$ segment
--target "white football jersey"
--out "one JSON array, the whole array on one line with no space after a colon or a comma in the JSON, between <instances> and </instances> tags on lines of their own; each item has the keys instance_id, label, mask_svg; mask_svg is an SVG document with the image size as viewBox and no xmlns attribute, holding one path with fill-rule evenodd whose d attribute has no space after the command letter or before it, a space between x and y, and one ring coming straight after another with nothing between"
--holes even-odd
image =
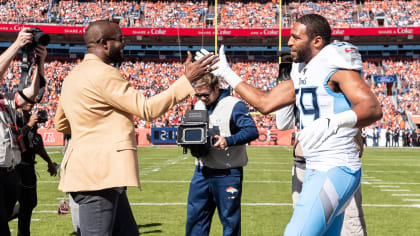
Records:
<instances>
[{"instance_id":1,"label":"white football jersey","mask_svg":"<svg viewBox=\"0 0 420 236\"><path fill-rule=\"evenodd\" d=\"M291 74L296 93L296 104L299 110L299 119L300 129L311 126L314 120L323 117L328 117L334 114L340 113L350 109L352 105L343 93L337 93L331 90L327 84L332 74L341 69L362 70L362 64L361 57L356 46L349 43L343 42L339 42L330 44L323 48L308 64L300 63L293 63ZM307 168L325 171L337 166L346 166L352 169L359 169L361 165L353 139L358 129L342 127L338 129L337 134L330 137L317 149L303 150L304 155L307 163Z\"/></svg>"}]
</instances>

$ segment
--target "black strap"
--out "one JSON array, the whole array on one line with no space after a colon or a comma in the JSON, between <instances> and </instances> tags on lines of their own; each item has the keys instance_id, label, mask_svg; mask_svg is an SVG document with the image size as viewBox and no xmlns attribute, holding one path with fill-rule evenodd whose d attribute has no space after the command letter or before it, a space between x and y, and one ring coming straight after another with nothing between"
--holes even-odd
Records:
<instances>
[{"instance_id":1,"label":"black strap","mask_svg":"<svg viewBox=\"0 0 420 236\"><path fill-rule=\"evenodd\" d=\"M35 104L36 102L32 100L27 97L26 96L21 89L19 92L18 90L18 94L27 102L31 104Z\"/></svg>"},{"instance_id":2,"label":"black strap","mask_svg":"<svg viewBox=\"0 0 420 236\"><path fill-rule=\"evenodd\" d=\"M44 77L39 72L39 71L36 72L40 78L39 86L40 90L35 100L35 101L30 99L23 94L23 89L29 86L30 86L31 82L30 78L32 73L30 73L32 66L29 60L28 59L28 54L27 50L24 50L21 66L21 77L20 82L18 88L18 92L21 97L27 102L31 104L34 104L41 101L43 97L45 91L46 81ZM40 60L39 62L39 57L36 58L36 63L39 67Z\"/></svg>"},{"instance_id":3,"label":"black strap","mask_svg":"<svg viewBox=\"0 0 420 236\"><path fill-rule=\"evenodd\" d=\"M29 71L31 67L31 65L29 61L28 60L28 54L25 50L22 56L22 62L20 67L21 69L21 73L20 82L18 88L19 92L28 86L30 81L29 77Z\"/></svg>"}]
</instances>

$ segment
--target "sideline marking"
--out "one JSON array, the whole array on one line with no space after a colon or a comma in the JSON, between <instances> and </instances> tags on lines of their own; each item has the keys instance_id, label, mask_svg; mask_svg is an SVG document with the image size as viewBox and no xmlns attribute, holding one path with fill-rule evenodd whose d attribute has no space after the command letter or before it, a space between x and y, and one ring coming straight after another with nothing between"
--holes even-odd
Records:
<instances>
[{"instance_id":1,"label":"sideline marking","mask_svg":"<svg viewBox=\"0 0 420 236\"><path fill-rule=\"evenodd\" d=\"M363 207L401 207L416 208L420 208L420 204L405 205L391 204L362 204Z\"/></svg>"},{"instance_id":2,"label":"sideline marking","mask_svg":"<svg viewBox=\"0 0 420 236\"><path fill-rule=\"evenodd\" d=\"M379 188L400 188L400 186L385 185L376 185L378 186L374 186L372 187Z\"/></svg>"},{"instance_id":3,"label":"sideline marking","mask_svg":"<svg viewBox=\"0 0 420 236\"><path fill-rule=\"evenodd\" d=\"M293 163L291 162L253 162L249 161L248 164L248 165L251 164L266 164L273 165L271 164L282 165L286 164L288 165Z\"/></svg>"},{"instance_id":4,"label":"sideline marking","mask_svg":"<svg viewBox=\"0 0 420 236\"><path fill-rule=\"evenodd\" d=\"M393 191L400 192L398 191L404 192L411 191L408 189L381 189L381 191Z\"/></svg>"},{"instance_id":5,"label":"sideline marking","mask_svg":"<svg viewBox=\"0 0 420 236\"><path fill-rule=\"evenodd\" d=\"M158 172L167 167L170 166L177 164L181 164L180 161L184 160L188 157L180 156L179 156L175 158L177 159L172 159L165 161L167 162L159 163L155 163L152 165L146 168L142 169L141 173L140 171L140 176L145 176L149 174L154 172Z\"/></svg>"},{"instance_id":6,"label":"sideline marking","mask_svg":"<svg viewBox=\"0 0 420 236\"><path fill-rule=\"evenodd\" d=\"M191 181L189 180L178 180L180 181L174 180L141 180L141 183L188 183ZM366 181L361 181L362 184L370 185L375 184L384 184L382 185L388 184L393 185L391 184L406 185L420 185L420 183L415 183L417 182L412 183L402 182L379 182L381 183L374 182L374 183ZM273 180L259 181L258 180L254 181L250 180L246 181L245 179L244 183L291 183L291 181L281 181ZM37 181L37 183L59 183L59 181L57 180L51 181L47 181L39 180L41 181ZM387 187L394 188L391 186L385 186ZM368 180L371 181L373 180Z\"/></svg>"},{"instance_id":7,"label":"sideline marking","mask_svg":"<svg viewBox=\"0 0 420 236\"><path fill-rule=\"evenodd\" d=\"M383 159L373 158L369 158L369 162L370 160L375 161L401 161L401 159L389 158L391 159L385 159L381 158ZM404 159L404 161L414 161L418 162L420 160L416 159ZM366 164L370 164L368 163L363 163Z\"/></svg>"},{"instance_id":8,"label":"sideline marking","mask_svg":"<svg viewBox=\"0 0 420 236\"><path fill-rule=\"evenodd\" d=\"M365 166L388 166L386 167L393 166L420 166L420 164L403 164L393 165L385 164L373 163L371 164L362 164Z\"/></svg>"},{"instance_id":9,"label":"sideline marking","mask_svg":"<svg viewBox=\"0 0 420 236\"><path fill-rule=\"evenodd\" d=\"M403 199L403 201L417 202L420 202L420 199Z\"/></svg>"},{"instance_id":10,"label":"sideline marking","mask_svg":"<svg viewBox=\"0 0 420 236\"><path fill-rule=\"evenodd\" d=\"M49 151L46 153L51 154L59 154L57 153L62 154L62 152L58 151Z\"/></svg>"},{"instance_id":11,"label":"sideline marking","mask_svg":"<svg viewBox=\"0 0 420 236\"><path fill-rule=\"evenodd\" d=\"M33 213L50 213L59 214L57 212L59 211L49 211L43 210L41 211L33 211Z\"/></svg>"},{"instance_id":12,"label":"sideline marking","mask_svg":"<svg viewBox=\"0 0 420 236\"><path fill-rule=\"evenodd\" d=\"M397 207L416 208L420 208L420 204L362 204L363 207ZM173 203L130 203L131 206L185 206L187 205L186 201L184 204L184 202L180 203L175 202ZM240 205L247 206L292 206L292 203L243 203ZM32 211L35 213L53 213L57 214L57 211ZM58 204L37 204L40 205L52 205L56 206Z\"/></svg>"},{"instance_id":13,"label":"sideline marking","mask_svg":"<svg viewBox=\"0 0 420 236\"><path fill-rule=\"evenodd\" d=\"M291 169L245 169L245 171L250 171L265 172L291 172Z\"/></svg>"},{"instance_id":14,"label":"sideline marking","mask_svg":"<svg viewBox=\"0 0 420 236\"><path fill-rule=\"evenodd\" d=\"M382 182L382 180L380 179L372 179L368 181L377 182Z\"/></svg>"},{"instance_id":15,"label":"sideline marking","mask_svg":"<svg viewBox=\"0 0 420 236\"><path fill-rule=\"evenodd\" d=\"M383 171L379 170L373 171L375 170L369 171L370 170L366 170L362 172L377 173L404 173L415 172L413 171Z\"/></svg>"},{"instance_id":16,"label":"sideline marking","mask_svg":"<svg viewBox=\"0 0 420 236\"><path fill-rule=\"evenodd\" d=\"M392 196L420 196L420 194L392 194Z\"/></svg>"},{"instance_id":17,"label":"sideline marking","mask_svg":"<svg viewBox=\"0 0 420 236\"><path fill-rule=\"evenodd\" d=\"M31 221L40 221L40 219L37 219L31 218ZM18 221L18 218L14 219L11 221Z\"/></svg>"}]
</instances>

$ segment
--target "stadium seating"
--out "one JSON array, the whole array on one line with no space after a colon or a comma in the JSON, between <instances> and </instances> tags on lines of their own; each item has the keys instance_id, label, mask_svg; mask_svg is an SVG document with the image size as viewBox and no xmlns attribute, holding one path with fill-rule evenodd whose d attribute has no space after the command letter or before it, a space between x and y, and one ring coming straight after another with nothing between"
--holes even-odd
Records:
<instances>
[{"instance_id":1,"label":"stadium seating","mask_svg":"<svg viewBox=\"0 0 420 236\"><path fill-rule=\"evenodd\" d=\"M406 114L419 114L419 94L418 90L420 81L420 60L398 60L384 59L380 61L363 61L364 75L383 107L384 117L378 124L383 128L394 127L405 128ZM135 61L124 61L119 70L130 84L136 89L140 90L145 96L150 97L164 90L180 76L183 71L181 62L174 60L141 60ZM47 110L50 118L42 126L48 128L54 127L52 120L54 116L61 90L63 80L69 72L81 60L73 60L68 58L51 60L45 65L46 71L45 76L48 81L48 88L41 103L37 105L37 109ZM232 63L232 68L249 84L267 91L276 85L278 66L277 62L257 61L239 61ZM161 127L178 124L187 109L191 107L194 98L190 98L189 100L175 107L169 112L152 122L145 122L135 117L135 123L137 128L152 127ZM2 91L16 92L20 77L19 69L20 61L16 60L12 63L0 84ZM387 95L385 83L372 83L372 75L388 75L395 74L399 78L400 86L396 89L397 104ZM259 128L275 128L274 115L263 116L250 107L250 111ZM224 82L221 87L228 88Z\"/></svg>"},{"instance_id":2,"label":"stadium seating","mask_svg":"<svg viewBox=\"0 0 420 236\"><path fill-rule=\"evenodd\" d=\"M208 1L135 1L76 1L72 0L58 1L48 1L11 0L7 1L0 1L0 23L41 23L65 25L85 25L92 21L100 19L110 19L119 20L122 27L141 27L182 28L213 27L215 16L214 6L208 5ZM328 1L289 1L282 8L282 27L290 27L291 22L303 14L316 13L324 15L329 21L332 27L336 28L365 27L420 26L420 17L415 0L407 1L400 0L396 1L349 1L337 1L333 4ZM264 1L219 1L218 10L218 27L225 28L278 28L279 8L277 1L271 0Z\"/></svg>"}]
</instances>

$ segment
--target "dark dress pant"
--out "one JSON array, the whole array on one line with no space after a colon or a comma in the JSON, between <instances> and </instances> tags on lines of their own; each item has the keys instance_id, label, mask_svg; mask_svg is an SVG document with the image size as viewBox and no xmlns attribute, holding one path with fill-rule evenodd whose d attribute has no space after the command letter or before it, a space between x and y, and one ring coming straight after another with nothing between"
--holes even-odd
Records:
<instances>
[{"instance_id":1,"label":"dark dress pant","mask_svg":"<svg viewBox=\"0 0 420 236\"><path fill-rule=\"evenodd\" d=\"M74 192L70 193L75 201L79 206L79 212L80 232L82 236L104 236L119 235L124 236L139 235L139 232L126 196L125 190L120 193L116 189L110 188L112 189L105 189L96 191L82 192Z\"/></svg>"}]
</instances>

